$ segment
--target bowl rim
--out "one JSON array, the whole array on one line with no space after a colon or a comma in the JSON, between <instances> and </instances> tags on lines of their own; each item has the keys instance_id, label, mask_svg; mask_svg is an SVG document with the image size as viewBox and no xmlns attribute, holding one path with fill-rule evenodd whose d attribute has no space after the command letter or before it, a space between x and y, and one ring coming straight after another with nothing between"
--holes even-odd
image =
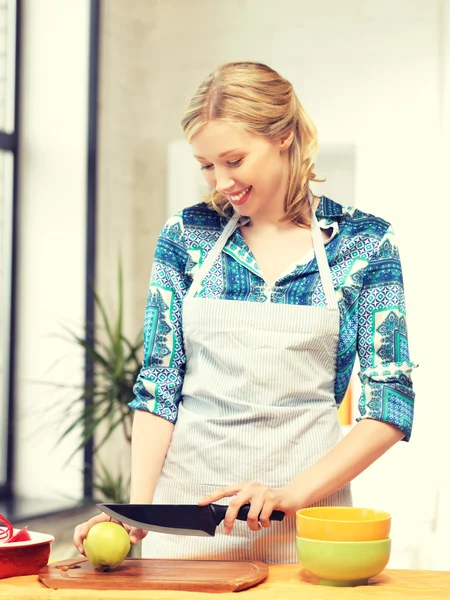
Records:
<instances>
[{"instance_id":1,"label":"bowl rim","mask_svg":"<svg viewBox=\"0 0 450 600\"><path fill-rule=\"evenodd\" d=\"M28 547L40 545L53 542L55 538L49 534L27 530L31 537L31 540L15 542L7 543L9 542L0 543L0 551L11 549L16 549L22 547ZM20 529L14 529L14 533L20 531Z\"/></svg>"},{"instance_id":2,"label":"bowl rim","mask_svg":"<svg viewBox=\"0 0 450 600\"><path fill-rule=\"evenodd\" d=\"M391 537L384 538L377 540L349 540L345 541L335 540L325 540L306 538L296 535L296 540L304 541L308 543L333 544L345 545L356 544L360 545L375 544L386 544L392 542Z\"/></svg>"},{"instance_id":3,"label":"bowl rim","mask_svg":"<svg viewBox=\"0 0 450 600\"><path fill-rule=\"evenodd\" d=\"M311 521L333 523L358 524L360 525L364 523L375 523L392 520L391 514L384 510L361 507L341 507L337 506L335 507L306 507L296 511L296 517ZM324 516L310 516L304 513L303 511L322 509L327 509L331 508L340 510L344 513L346 508L347 509L365 510L373 512L380 513L378 517L366 519L347 519L327 518Z\"/></svg>"}]
</instances>

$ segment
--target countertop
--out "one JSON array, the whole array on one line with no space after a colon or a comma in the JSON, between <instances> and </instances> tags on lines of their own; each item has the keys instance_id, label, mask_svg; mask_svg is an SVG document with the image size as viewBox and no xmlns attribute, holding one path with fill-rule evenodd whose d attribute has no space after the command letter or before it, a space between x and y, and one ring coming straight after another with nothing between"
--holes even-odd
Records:
<instances>
[{"instance_id":1,"label":"countertop","mask_svg":"<svg viewBox=\"0 0 450 600\"><path fill-rule=\"evenodd\" d=\"M317 585L316 580L298 565L271 565L268 577L257 586L237 593L207 593L172 591L144 590L135 591L121 590L55 590L47 588L37 580L37 576L18 577L0 580L0 599L61 600L97 599L108 600L123 599L138 600L142 599L163 600L205 600L214 598L220 600L287 600L370 599L374 598L419 600L442 599L450 599L450 572L402 570L386 570L369 581L369 585L352 588L338 588Z\"/></svg>"}]
</instances>

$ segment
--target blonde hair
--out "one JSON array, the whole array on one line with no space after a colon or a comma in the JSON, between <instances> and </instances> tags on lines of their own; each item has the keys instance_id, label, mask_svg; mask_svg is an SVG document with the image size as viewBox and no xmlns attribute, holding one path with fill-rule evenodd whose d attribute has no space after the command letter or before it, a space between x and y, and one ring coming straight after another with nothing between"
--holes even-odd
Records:
<instances>
[{"instance_id":1,"label":"blonde hair","mask_svg":"<svg viewBox=\"0 0 450 600\"><path fill-rule=\"evenodd\" d=\"M240 124L250 133L263 136L272 141L277 141L291 132L295 133L289 149L289 180L285 203L285 215L281 221L291 221L303 226L309 225L309 181L318 181L314 172L314 162L319 150L316 128L304 110L295 93L292 84L266 65L252 62L230 62L220 66L205 79L191 99L181 123L189 143L195 134L210 121L218 119ZM233 212L232 206L223 194L215 190L204 200L221 214L227 216Z\"/></svg>"}]
</instances>

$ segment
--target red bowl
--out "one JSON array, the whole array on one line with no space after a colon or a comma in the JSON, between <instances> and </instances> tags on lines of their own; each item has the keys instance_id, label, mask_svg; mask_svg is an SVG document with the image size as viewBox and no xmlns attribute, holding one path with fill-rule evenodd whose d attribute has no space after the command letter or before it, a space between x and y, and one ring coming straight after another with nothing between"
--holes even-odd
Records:
<instances>
[{"instance_id":1,"label":"red bowl","mask_svg":"<svg viewBox=\"0 0 450 600\"><path fill-rule=\"evenodd\" d=\"M51 544L54 540L53 536L41 533L29 531L32 540L18 542L4 543L0 544L0 579L11 577L38 574L41 569L48 564L48 560L50 555ZM13 530L16 533L20 530Z\"/></svg>"}]
</instances>

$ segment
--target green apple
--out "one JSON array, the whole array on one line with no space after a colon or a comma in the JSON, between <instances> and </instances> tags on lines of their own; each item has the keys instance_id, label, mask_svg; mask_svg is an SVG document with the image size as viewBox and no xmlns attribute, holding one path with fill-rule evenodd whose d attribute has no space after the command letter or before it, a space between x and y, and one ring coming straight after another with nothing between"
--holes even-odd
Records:
<instances>
[{"instance_id":1,"label":"green apple","mask_svg":"<svg viewBox=\"0 0 450 600\"><path fill-rule=\"evenodd\" d=\"M130 548L130 542L129 535L122 525L109 521L105 521L96 524L90 529L84 541L84 550L87 558L94 567L103 571L111 570L118 567L124 560Z\"/></svg>"}]
</instances>

